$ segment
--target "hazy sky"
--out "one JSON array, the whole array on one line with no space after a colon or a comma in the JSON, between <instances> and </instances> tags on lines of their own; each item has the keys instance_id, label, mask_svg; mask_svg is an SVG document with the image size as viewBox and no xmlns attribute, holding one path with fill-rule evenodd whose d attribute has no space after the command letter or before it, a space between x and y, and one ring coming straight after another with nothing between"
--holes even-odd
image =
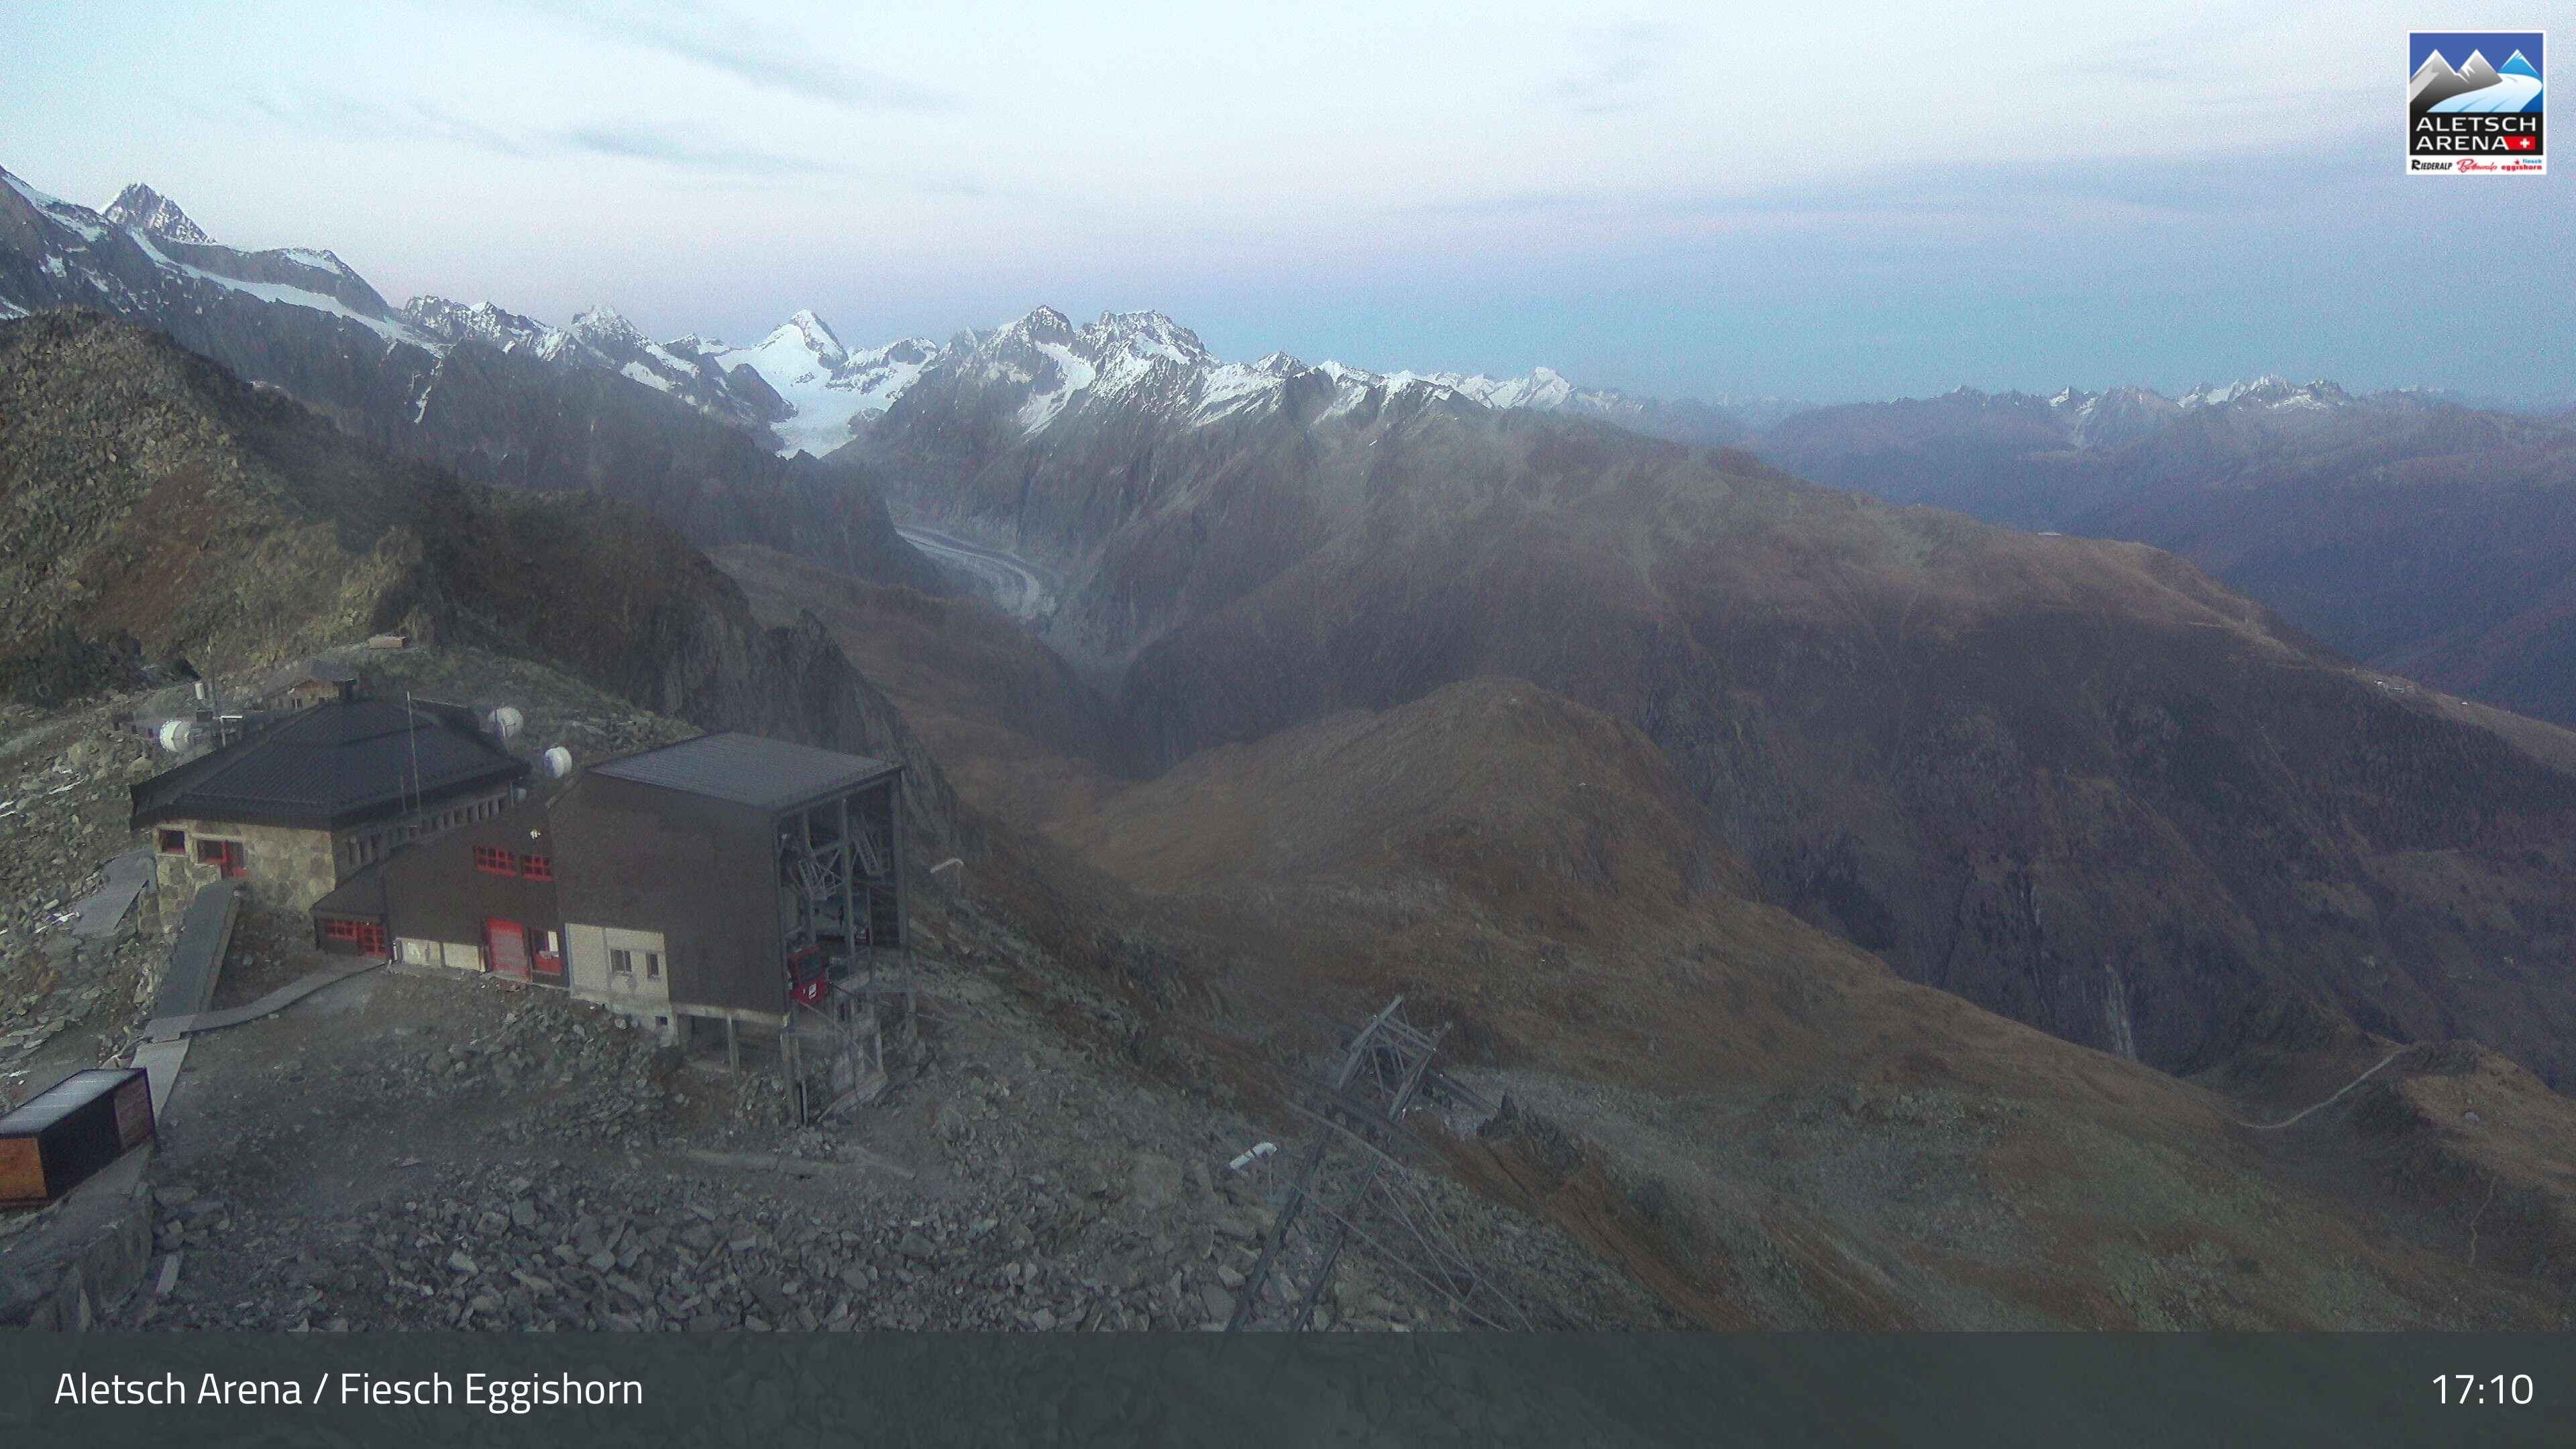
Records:
<instances>
[{"instance_id":1,"label":"hazy sky","mask_svg":"<svg viewBox=\"0 0 2576 1449\"><path fill-rule=\"evenodd\" d=\"M95 1L0 8L0 164L47 192L101 206L128 180L149 181L228 243L330 246L394 299L429 291L560 320L606 300L653 332L749 340L809 305L853 345L995 322L1044 301L1082 318L1105 308L1161 307L1231 357L1286 350L1368 366L1518 372L1546 362L1581 380L1667 395L1772 394L1829 400L1981 387L2176 385L2268 372L2536 399L2576 395L2576 156L2547 178L2408 178L2401 167L2408 32L2425 8L2370 0L1994 6L1590 4L1013 5L343 4L125 5Z\"/></svg>"}]
</instances>

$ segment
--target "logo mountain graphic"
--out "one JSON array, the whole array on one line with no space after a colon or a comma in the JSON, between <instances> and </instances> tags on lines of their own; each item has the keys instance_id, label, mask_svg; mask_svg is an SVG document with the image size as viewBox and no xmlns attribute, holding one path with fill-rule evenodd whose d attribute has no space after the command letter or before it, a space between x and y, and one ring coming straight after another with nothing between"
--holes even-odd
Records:
<instances>
[{"instance_id":1,"label":"logo mountain graphic","mask_svg":"<svg viewBox=\"0 0 2576 1449\"><path fill-rule=\"evenodd\" d=\"M2427 55L2409 82L2410 112L2417 117L2430 113L2539 113L2542 108L2542 80L2538 69L2517 49L2501 68L2492 65L2480 51L2472 50L2464 64L2455 69L2438 49Z\"/></svg>"}]
</instances>

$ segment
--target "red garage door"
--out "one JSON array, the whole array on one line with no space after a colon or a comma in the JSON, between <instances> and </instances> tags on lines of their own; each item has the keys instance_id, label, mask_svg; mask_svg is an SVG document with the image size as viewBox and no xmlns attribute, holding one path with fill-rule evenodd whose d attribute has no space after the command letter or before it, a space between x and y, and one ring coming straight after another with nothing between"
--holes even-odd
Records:
<instances>
[{"instance_id":1,"label":"red garage door","mask_svg":"<svg viewBox=\"0 0 2576 1449\"><path fill-rule=\"evenodd\" d=\"M487 954L491 971L523 980L529 977L530 963L524 928L520 922L487 918L485 930Z\"/></svg>"}]
</instances>

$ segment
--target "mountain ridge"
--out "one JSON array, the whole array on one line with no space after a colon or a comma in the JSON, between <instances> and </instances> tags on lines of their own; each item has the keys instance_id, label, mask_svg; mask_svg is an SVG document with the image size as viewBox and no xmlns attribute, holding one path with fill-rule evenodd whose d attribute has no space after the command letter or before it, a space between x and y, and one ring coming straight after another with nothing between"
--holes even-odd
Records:
<instances>
[{"instance_id":1,"label":"mountain ridge","mask_svg":"<svg viewBox=\"0 0 2576 1449\"><path fill-rule=\"evenodd\" d=\"M50 196L0 170L0 317L59 307L92 308L158 329L250 380L288 392L356 435L480 480L542 491L590 491L642 501L707 543L748 542L804 553L829 566L938 594L951 588L935 566L899 537L871 480L809 458L778 458L750 429L781 406L754 374L720 372L704 358L654 344L610 309L596 308L561 330L491 305L467 307L422 297L396 308L331 252L292 248L255 252L157 234ZM184 215L164 196L129 187L129 214L179 230Z\"/></svg>"}]
</instances>

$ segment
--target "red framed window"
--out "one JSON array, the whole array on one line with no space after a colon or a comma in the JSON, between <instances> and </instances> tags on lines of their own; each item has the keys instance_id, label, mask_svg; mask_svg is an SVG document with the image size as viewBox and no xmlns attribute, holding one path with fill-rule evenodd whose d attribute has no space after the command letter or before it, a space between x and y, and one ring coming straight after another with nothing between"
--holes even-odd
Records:
<instances>
[{"instance_id":1,"label":"red framed window","mask_svg":"<svg viewBox=\"0 0 2576 1449\"><path fill-rule=\"evenodd\" d=\"M241 842L200 838L195 843L198 863L216 866L224 878L240 878L246 873L246 867Z\"/></svg>"},{"instance_id":2,"label":"red framed window","mask_svg":"<svg viewBox=\"0 0 2576 1449\"><path fill-rule=\"evenodd\" d=\"M483 872L507 876L518 875L517 859L513 852L498 847L476 846L473 851L476 869Z\"/></svg>"},{"instance_id":3,"label":"red framed window","mask_svg":"<svg viewBox=\"0 0 2576 1449\"><path fill-rule=\"evenodd\" d=\"M366 954L387 955L385 929L381 924L371 921L334 918L326 918L323 923L323 937L328 942L355 944Z\"/></svg>"},{"instance_id":4,"label":"red framed window","mask_svg":"<svg viewBox=\"0 0 2576 1449\"><path fill-rule=\"evenodd\" d=\"M184 829L162 829L156 832L157 847L160 853L170 855L185 855L187 851L187 838Z\"/></svg>"},{"instance_id":5,"label":"red framed window","mask_svg":"<svg viewBox=\"0 0 2576 1449\"><path fill-rule=\"evenodd\" d=\"M525 879L533 881L552 881L551 860L549 855L525 854L520 857L520 875Z\"/></svg>"}]
</instances>

